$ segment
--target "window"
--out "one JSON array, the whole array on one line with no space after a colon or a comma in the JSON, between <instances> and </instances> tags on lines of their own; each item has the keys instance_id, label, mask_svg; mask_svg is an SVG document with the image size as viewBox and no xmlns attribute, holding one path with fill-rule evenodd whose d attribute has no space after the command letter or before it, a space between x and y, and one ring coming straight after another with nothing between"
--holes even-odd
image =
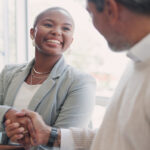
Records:
<instances>
[{"instance_id":1,"label":"window","mask_svg":"<svg viewBox=\"0 0 150 150\"><path fill-rule=\"evenodd\" d=\"M16 38L15 36L16 32L15 19L15 0L1 0L0 3L0 16L2 20L1 24L0 25L0 58L0 68L1 70L5 63L11 63L16 62L16 46L15 42Z\"/></svg>"},{"instance_id":2,"label":"window","mask_svg":"<svg viewBox=\"0 0 150 150\"><path fill-rule=\"evenodd\" d=\"M0 37L0 69L7 63L18 63L31 60L33 58L34 52L29 33L29 29L31 28L34 21L35 16L40 12L48 7L57 6L63 7L67 9L72 15L75 21L75 25L76 27L74 37L74 41L70 48L65 54L66 59L69 64L81 70L89 73L96 78L97 84L97 93L96 104L92 120L93 120L93 126L94 128L98 127L102 119L107 105L113 93L124 68L126 64L127 60L124 53L117 54L113 52L111 52L104 38L97 31L93 26L91 19L88 13L85 8L85 0L27 0L1 0L0 8L0 15L3 20L3 24L0 25L0 29L1 33L3 33Z\"/></svg>"},{"instance_id":3,"label":"window","mask_svg":"<svg viewBox=\"0 0 150 150\"><path fill-rule=\"evenodd\" d=\"M127 61L123 53L117 54L110 51L105 40L96 30L93 26L89 15L85 8L85 0L48 0L43 1L39 0L33 0L28 2L29 10L29 24L31 28L35 17L40 11L53 6L58 6L66 8L72 15L75 21L75 30L74 39L73 43L66 53L65 55L67 60L69 64L81 70L89 73L96 78L97 82L97 93L96 104L92 118L94 128L98 127L102 120L106 107L109 102L109 100L112 95L117 84L121 74ZM29 51L30 55L29 57L33 56L32 46L30 46ZM29 38L29 43L31 43L30 40Z\"/></svg>"}]
</instances>

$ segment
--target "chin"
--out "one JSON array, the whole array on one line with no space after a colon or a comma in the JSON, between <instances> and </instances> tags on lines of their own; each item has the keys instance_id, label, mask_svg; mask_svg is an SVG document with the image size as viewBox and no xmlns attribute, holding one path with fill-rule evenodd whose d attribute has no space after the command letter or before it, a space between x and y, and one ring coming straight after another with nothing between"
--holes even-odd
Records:
<instances>
[{"instance_id":1,"label":"chin","mask_svg":"<svg viewBox=\"0 0 150 150\"><path fill-rule=\"evenodd\" d=\"M109 42L108 44L111 50L115 52L120 52L129 50L132 46L129 44L128 43L124 44L119 44L121 43L117 44L113 44Z\"/></svg>"}]
</instances>

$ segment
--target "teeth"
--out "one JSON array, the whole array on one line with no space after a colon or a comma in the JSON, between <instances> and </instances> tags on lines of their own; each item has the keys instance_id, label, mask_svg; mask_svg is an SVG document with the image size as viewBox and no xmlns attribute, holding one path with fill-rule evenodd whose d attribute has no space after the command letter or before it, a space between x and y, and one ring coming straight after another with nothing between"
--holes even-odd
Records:
<instances>
[{"instance_id":1,"label":"teeth","mask_svg":"<svg viewBox=\"0 0 150 150\"><path fill-rule=\"evenodd\" d=\"M61 44L61 42L57 40L47 40L47 41L52 43Z\"/></svg>"}]
</instances>

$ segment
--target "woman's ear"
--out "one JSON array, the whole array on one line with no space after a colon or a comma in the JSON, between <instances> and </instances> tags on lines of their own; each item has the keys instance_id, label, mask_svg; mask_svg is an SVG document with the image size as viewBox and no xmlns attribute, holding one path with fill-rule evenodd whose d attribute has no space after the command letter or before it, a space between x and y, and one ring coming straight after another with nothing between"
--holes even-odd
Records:
<instances>
[{"instance_id":1,"label":"woman's ear","mask_svg":"<svg viewBox=\"0 0 150 150\"><path fill-rule=\"evenodd\" d=\"M109 23L113 25L114 24L115 24L119 17L119 6L117 2L115 1L117 0L106 0L105 7L106 14L108 18L108 20L111 22Z\"/></svg>"},{"instance_id":2,"label":"woman's ear","mask_svg":"<svg viewBox=\"0 0 150 150\"><path fill-rule=\"evenodd\" d=\"M35 44L34 33L34 29L32 27L30 30L30 36L32 40L32 44L35 48Z\"/></svg>"},{"instance_id":3,"label":"woman's ear","mask_svg":"<svg viewBox=\"0 0 150 150\"><path fill-rule=\"evenodd\" d=\"M34 29L32 27L30 30L30 36L33 41L34 38Z\"/></svg>"}]
</instances>

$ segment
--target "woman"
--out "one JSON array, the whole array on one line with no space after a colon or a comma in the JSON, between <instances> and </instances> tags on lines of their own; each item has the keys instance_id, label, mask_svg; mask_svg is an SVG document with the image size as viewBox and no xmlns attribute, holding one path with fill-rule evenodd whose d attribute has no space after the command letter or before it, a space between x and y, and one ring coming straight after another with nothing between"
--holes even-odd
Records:
<instances>
[{"instance_id":1,"label":"woman","mask_svg":"<svg viewBox=\"0 0 150 150\"><path fill-rule=\"evenodd\" d=\"M64 59L63 54L69 47L73 40L74 23L72 18L70 14L62 8L56 7L45 10L36 17L33 28L31 28L30 32L31 38L35 47L35 59L28 64L6 66L3 70L0 76L0 111L1 131L4 130L2 122L6 119L17 122L17 118L15 114L18 110L25 108L38 112L42 117L44 121L47 125L52 126L66 128L73 126L76 127L86 127L88 124L92 110L94 105L95 91L96 84L94 79L90 76L84 73L81 73L65 63ZM40 147L39 149L46 149L45 145Z\"/></svg>"}]
</instances>

